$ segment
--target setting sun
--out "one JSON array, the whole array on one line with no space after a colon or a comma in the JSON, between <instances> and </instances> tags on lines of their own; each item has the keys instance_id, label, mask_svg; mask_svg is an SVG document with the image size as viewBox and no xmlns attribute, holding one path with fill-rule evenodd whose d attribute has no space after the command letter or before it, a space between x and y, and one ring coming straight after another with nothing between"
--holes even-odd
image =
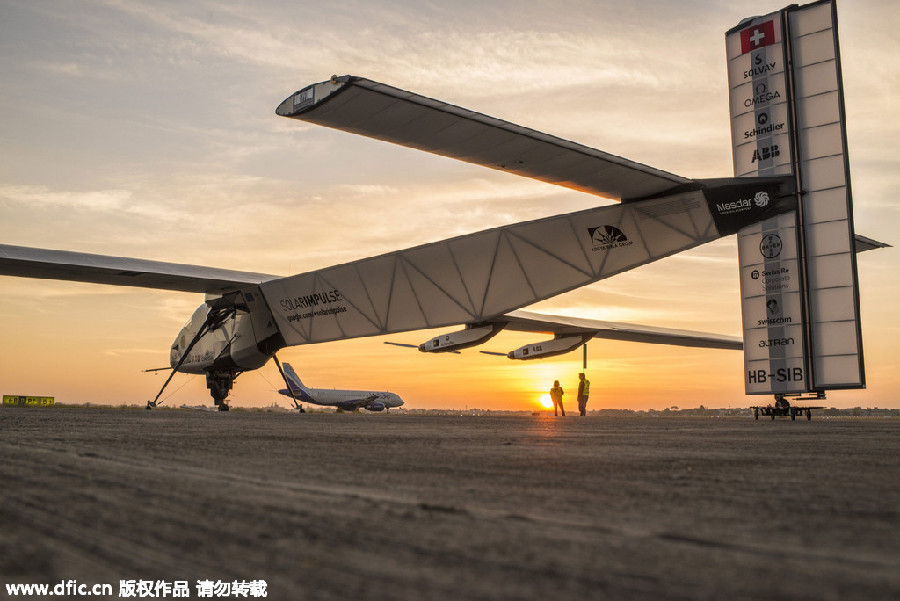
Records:
<instances>
[{"instance_id":1,"label":"setting sun","mask_svg":"<svg viewBox=\"0 0 900 601\"><path fill-rule=\"evenodd\" d=\"M549 394L545 394L540 397L539 402L541 406L546 409L550 409L553 408L553 403L551 398Z\"/></svg>"}]
</instances>

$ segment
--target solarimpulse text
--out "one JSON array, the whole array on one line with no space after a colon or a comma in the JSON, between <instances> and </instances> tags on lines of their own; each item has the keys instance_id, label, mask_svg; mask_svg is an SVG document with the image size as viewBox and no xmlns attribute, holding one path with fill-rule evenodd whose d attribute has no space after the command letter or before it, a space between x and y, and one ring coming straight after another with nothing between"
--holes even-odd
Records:
<instances>
[{"instance_id":1,"label":"solarimpulse text","mask_svg":"<svg viewBox=\"0 0 900 601\"><path fill-rule=\"evenodd\" d=\"M280 304L284 312L288 312L295 311L299 309L308 309L338 302L344 300L341 294L338 290L334 289L333 290L325 291L303 296L294 297L280 300Z\"/></svg>"}]
</instances>

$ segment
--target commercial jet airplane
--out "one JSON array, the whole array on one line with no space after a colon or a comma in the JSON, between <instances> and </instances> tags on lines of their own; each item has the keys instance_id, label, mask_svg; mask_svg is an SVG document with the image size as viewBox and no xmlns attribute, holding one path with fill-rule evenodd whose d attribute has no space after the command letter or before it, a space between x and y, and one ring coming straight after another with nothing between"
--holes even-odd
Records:
<instances>
[{"instance_id":1,"label":"commercial jet airplane","mask_svg":"<svg viewBox=\"0 0 900 601\"><path fill-rule=\"evenodd\" d=\"M537 314L521 308L732 234L765 220L783 217L791 221L806 183L787 167L784 173L757 170L752 177L694 180L375 81L347 75L304 87L280 103L275 114L406 146L589 193L617 203L473 233L288 277L92 254L0 245L0 275L57 279L125 286L138 286L207 294L170 347L171 379L175 372L205 375L214 403L223 411L234 381L241 373L263 367L283 347L462 325L462 329L439 335L419 345L420 352L456 351L484 343L505 329L544 333L554 337L507 352L509 359L530 360L573 351L595 337L651 343L738 350L744 347L740 337L641 325ZM774 287L798 282L791 269L773 262L796 251L786 232L781 237L771 234L748 250L764 255L766 263L745 269L748 282ZM769 382L804 372L767 363L749 372L754 382ZM754 140L752 166L790 159L794 155L768 142L761 151ZM885 245L852 234L845 241L858 252ZM754 106L783 97L779 91L734 106ZM746 45L765 44L771 28L767 23ZM787 297L775 305L778 309L794 307ZM779 325L800 317L776 316ZM747 37L741 29L737 52ZM769 328L775 318L758 319ZM778 333L778 340L794 340Z\"/></svg>"},{"instance_id":2,"label":"commercial jet airplane","mask_svg":"<svg viewBox=\"0 0 900 601\"><path fill-rule=\"evenodd\" d=\"M403 405L403 401L397 394L389 392L309 388L305 386L289 363L283 363L283 369L288 387L277 392L292 399L296 408L302 411L300 402L333 407L347 411L354 411L360 409L365 409L369 411L382 411L398 407Z\"/></svg>"}]
</instances>

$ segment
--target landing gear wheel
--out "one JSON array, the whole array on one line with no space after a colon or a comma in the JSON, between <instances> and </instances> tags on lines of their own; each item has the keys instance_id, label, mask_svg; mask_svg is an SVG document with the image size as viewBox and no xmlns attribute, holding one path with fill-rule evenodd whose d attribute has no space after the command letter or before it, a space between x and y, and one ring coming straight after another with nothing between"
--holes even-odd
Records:
<instances>
[{"instance_id":1,"label":"landing gear wheel","mask_svg":"<svg viewBox=\"0 0 900 601\"><path fill-rule=\"evenodd\" d=\"M796 420L796 410L793 408L791 408L790 413L791 419L792 421Z\"/></svg>"},{"instance_id":2,"label":"landing gear wheel","mask_svg":"<svg viewBox=\"0 0 900 601\"><path fill-rule=\"evenodd\" d=\"M771 414L771 420L774 421L775 419L775 411L773 410Z\"/></svg>"},{"instance_id":3,"label":"landing gear wheel","mask_svg":"<svg viewBox=\"0 0 900 601\"><path fill-rule=\"evenodd\" d=\"M758 420L759 418L759 409L760 408L756 407L754 409L754 414L755 420Z\"/></svg>"},{"instance_id":4,"label":"landing gear wheel","mask_svg":"<svg viewBox=\"0 0 900 601\"><path fill-rule=\"evenodd\" d=\"M238 374L229 372L215 372L206 374L207 386L213 399L214 405L221 411L229 411L229 407L226 402L229 393Z\"/></svg>"},{"instance_id":5,"label":"landing gear wheel","mask_svg":"<svg viewBox=\"0 0 900 601\"><path fill-rule=\"evenodd\" d=\"M811 412L810 410L806 410L806 417L808 421L811 420Z\"/></svg>"}]
</instances>

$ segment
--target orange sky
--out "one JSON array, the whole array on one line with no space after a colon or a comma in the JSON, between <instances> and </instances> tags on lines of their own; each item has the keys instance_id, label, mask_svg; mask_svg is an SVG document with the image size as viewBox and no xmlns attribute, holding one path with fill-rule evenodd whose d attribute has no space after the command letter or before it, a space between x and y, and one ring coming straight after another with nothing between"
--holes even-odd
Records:
<instances>
[{"instance_id":1,"label":"orange sky","mask_svg":"<svg viewBox=\"0 0 900 601\"><path fill-rule=\"evenodd\" d=\"M692 178L732 175L723 33L744 17L779 9L782 3L736 2L714 7L695 2L524 2L436 6L399 2L317 4L262 2L236 8L198 2L161 8L155 2L89 3L76 13L62 7L10 2L0 23L0 109L0 238L1 242L289 275L500 225L605 204L604 199L274 116L274 106L298 88L336 74L357 73ZM59 402L139 403L152 399L165 376L140 370L166 365L171 342L202 296L0 277L0 393L55 396ZM522 364L476 352L431 356L368 339L286 349L281 354L310 386L393 390L412 407L532 409L556 378L574 393L582 354ZM893 107L900 90L900 48L892 25L900 21L898 4L867 0L838 4L857 233L897 244L900 122ZM735 240L731 237L542 303L536 309L602 319L733 334L741 332ZM594 340L589 344L592 408L739 407L759 401L743 394L741 353ZM896 251L889 249L859 256L868 389L829 394L827 405L898 407L896 357ZM281 403L277 370L271 365L238 378L231 399L238 407ZM176 375L169 404L210 403L203 377ZM505 352L542 337L504 332L482 348ZM386 339L418 344L435 333L413 332Z\"/></svg>"}]
</instances>

